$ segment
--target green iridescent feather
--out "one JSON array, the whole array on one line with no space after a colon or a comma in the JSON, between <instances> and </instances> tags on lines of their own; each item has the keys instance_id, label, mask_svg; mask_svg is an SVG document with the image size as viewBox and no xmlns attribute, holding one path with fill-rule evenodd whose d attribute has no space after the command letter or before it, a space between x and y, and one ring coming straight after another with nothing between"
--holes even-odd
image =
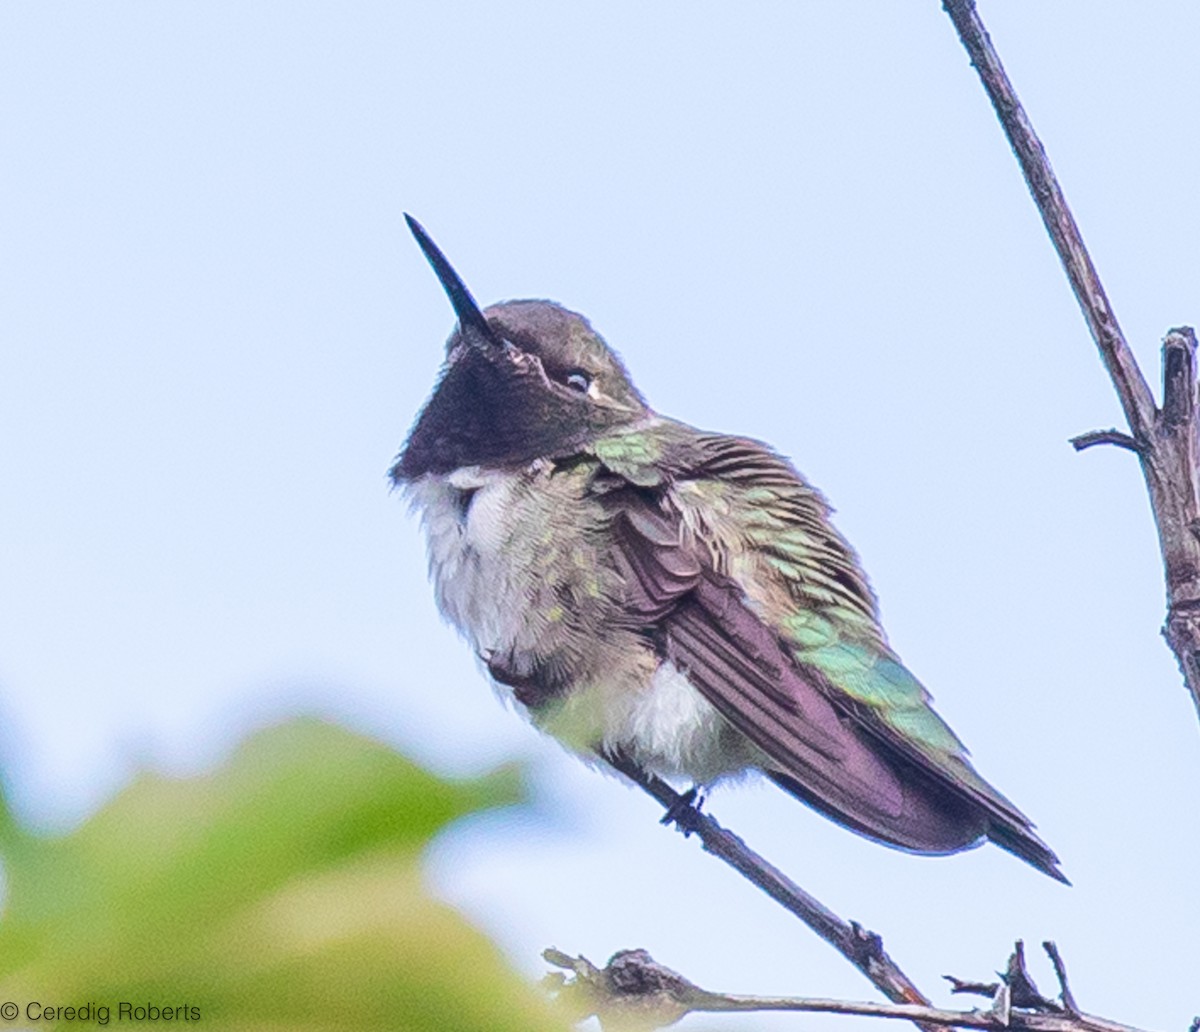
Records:
<instances>
[{"instance_id":1,"label":"green iridescent feather","mask_svg":"<svg viewBox=\"0 0 1200 1032\"><path fill-rule=\"evenodd\" d=\"M830 523L830 508L821 494L802 479L786 460L761 443L747 439L705 434L671 420L657 420L653 426L614 434L593 443L589 450L612 472L641 487L683 488L727 516L722 526L736 528L741 541L716 540L708 543L716 554L746 549L760 559L788 604L759 614L775 629L801 667L817 672L832 694L869 727L874 727L902 749L916 753L958 782L1008 808L1010 804L969 766L966 747L931 706L931 695L891 651L879 621L876 599L852 549Z\"/></svg>"}]
</instances>

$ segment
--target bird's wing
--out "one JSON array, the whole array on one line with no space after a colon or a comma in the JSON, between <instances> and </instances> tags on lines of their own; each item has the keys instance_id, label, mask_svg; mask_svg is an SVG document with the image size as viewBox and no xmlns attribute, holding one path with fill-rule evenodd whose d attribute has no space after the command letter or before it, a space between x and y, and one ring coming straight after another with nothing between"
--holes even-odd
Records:
<instances>
[{"instance_id":1,"label":"bird's wing","mask_svg":"<svg viewBox=\"0 0 1200 1032\"><path fill-rule=\"evenodd\" d=\"M828 505L783 458L753 440L693 432L679 437L649 464L631 443L615 439L598 445L597 455L625 486L605 492L617 541L614 556L628 590L629 613L652 631L661 649L726 718L765 753L764 769L782 786L840 822L881 841L922 852L954 852L987 835L1052 874L1055 857L1032 833L1029 820L972 769L962 744L932 708L929 694L888 648L878 624L875 601L853 552L828 521Z\"/></svg>"}]
</instances>

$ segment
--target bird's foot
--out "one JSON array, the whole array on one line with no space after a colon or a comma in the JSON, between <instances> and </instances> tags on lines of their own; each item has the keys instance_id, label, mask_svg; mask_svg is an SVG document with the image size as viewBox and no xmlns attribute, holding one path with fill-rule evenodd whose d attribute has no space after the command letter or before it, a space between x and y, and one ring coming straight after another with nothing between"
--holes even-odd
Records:
<instances>
[{"instance_id":1,"label":"bird's foot","mask_svg":"<svg viewBox=\"0 0 1200 1032\"><path fill-rule=\"evenodd\" d=\"M668 808L660 821L663 826L673 824L686 836L697 830L700 813L704 800L699 786L694 786L678 797Z\"/></svg>"}]
</instances>

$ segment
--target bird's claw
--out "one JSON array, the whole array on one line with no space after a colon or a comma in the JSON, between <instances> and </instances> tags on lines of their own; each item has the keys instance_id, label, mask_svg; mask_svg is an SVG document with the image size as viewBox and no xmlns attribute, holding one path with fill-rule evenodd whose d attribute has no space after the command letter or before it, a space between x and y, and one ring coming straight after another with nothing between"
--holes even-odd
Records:
<instances>
[{"instance_id":1,"label":"bird's claw","mask_svg":"<svg viewBox=\"0 0 1200 1032\"><path fill-rule=\"evenodd\" d=\"M703 798L698 787L693 787L676 799L667 809L660 822L664 826L674 824L685 837L697 830Z\"/></svg>"}]
</instances>

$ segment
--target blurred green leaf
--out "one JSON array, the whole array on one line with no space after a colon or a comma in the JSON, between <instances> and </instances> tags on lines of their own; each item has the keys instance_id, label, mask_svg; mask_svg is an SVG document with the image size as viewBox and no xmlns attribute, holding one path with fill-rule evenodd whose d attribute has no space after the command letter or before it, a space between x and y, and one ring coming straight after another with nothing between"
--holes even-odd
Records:
<instances>
[{"instance_id":1,"label":"blurred green leaf","mask_svg":"<svg viewBox=\"0 0 1200 1032\"><path fill-rule=\"evenodd\" d=\"M0 1000L49 1005L108 1004L115 1024L119 1005L196 1008L185 1019L211 1021L230 1029L278 1029L518 1030L562 1029L539 995L511 972L495 948L455 912L427 896L420 872L421 852L431 837L450 822L481 809L518 803L523 799L519 771L509 767L467 782L440 780L377 742L318 720L301 720L261 732L245 742L221 769L189 780L145 774L78 830L62 837L38 837L6 823L2 843L7 889L0 929Z\"/></svg>"}]
</instances>

